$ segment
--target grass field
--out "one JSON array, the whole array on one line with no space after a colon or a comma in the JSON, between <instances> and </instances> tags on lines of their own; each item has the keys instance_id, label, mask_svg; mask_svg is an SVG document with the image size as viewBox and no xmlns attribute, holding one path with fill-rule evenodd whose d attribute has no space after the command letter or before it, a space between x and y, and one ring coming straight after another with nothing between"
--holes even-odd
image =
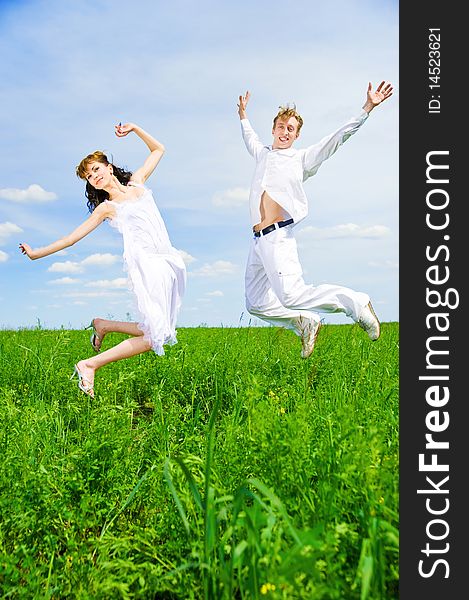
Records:
<instances>
[{"instance_id":1,"label":"grass field","mask_svg":"<svg viewBox=\"0 0 469 600\"><path fill-rule=\"evenodd\" d=\"M91 354L87 333L82 331L40 330L0 331L0 594L1 598L141 599L308 599L373 600L398 598L398 323L383 323L381 338L373 344L357 325L324 325L311 359L300 359L300 340L289 331L273 328L199 328L178 330L179 342L162 357L149 353L104 367L97 375L94 401L79 391L75 380L69 381L74 362ZM114 333L105 339L104 348L122 339Z\"/></svg>"}]
</instances>

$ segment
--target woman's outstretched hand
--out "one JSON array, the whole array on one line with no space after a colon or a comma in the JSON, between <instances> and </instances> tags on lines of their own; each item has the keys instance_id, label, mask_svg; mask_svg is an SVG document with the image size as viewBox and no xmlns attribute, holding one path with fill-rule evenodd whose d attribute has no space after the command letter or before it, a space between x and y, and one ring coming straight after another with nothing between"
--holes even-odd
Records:
<instances>
[{"instance_id":1,"label":"woman's outstretched hand","mask_svg":"<svg viewBox=\"0 0 469 600\"><path fill-rule=\"evenodd\" d=\"M124 137L134 130L136 124L132 123L127 123L123 124L119 123L118 125L115 125L115 133L117 137Z\"/></svg>"},{"instance_id":2,"label":"woman's outstretched hand","mask_svg":"<svg viewBox=\"0 0 469 600\"><path fill-rule=\"evenodd\" d=\"M18 245L23 255L27 255L30 259L34 260L36 258L34 250L27 244L26 243L22 243Z\"/></svg>"}]
</instances>

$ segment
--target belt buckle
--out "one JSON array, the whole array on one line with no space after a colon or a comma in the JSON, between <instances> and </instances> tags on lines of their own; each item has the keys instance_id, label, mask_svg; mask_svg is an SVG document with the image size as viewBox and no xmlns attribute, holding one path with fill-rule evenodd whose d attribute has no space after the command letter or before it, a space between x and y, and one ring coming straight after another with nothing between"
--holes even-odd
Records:
<instances>
[{"instance_id":1,"label":"belt buckle","mask_svg":"<svg viewBox=\"0 0 469 600\"><path fill-rule=\"evenodd\" d=\"M275 222L259 231L255 231L253 228L253 232L254 238L258 238L266 235L277 229L284 227L293 223L293 219L289 219L284 221Z\"/></svg>"}]
</instances>

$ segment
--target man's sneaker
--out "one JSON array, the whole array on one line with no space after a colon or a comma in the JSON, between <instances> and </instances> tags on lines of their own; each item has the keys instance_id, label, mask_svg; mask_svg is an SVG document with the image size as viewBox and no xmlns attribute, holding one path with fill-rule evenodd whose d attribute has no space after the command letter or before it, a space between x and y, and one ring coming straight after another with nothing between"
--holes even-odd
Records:
<instances>
[{"instance_id":1,"label":"man's sneaker","mask_svg":"<svg viewBox=\"0 0 469 600\"><path fill-rule=\"evenodd\" d=\"M311 318L304 317L301 315L298 319L298 331L299 329L302 345L302 349L301 354L302 358L308 358L312 354L321 325L321 322Z\"/></svg>"},{"instance_id":2,"label":"man's sneaker","mask_svg":"<svg viewBox=\"0 0 469 600\"><path fill-rule=\"evenodd\" d=\"M358 321L359 326L368 334L369 338L373 341L377 340L380 336L380 323L375 313L370 300L370 302L363 308Z\"/></svg>"}]
</instances>

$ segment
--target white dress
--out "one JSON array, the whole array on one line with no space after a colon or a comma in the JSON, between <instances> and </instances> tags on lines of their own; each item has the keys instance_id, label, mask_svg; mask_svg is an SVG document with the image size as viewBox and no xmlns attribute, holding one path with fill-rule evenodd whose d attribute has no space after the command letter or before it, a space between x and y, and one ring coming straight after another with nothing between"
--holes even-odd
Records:
<instances>
[{"instance_id":1,"label":"white dress","mask_svg":"<svg viewBox=\"0 0 469 600\"><path fill-rule=\"evenodd\" d=\"M129 185L144 189L143 193L139 198L119 203L107 200L115 210L115 216L109 219L110 224L123 234L124 253L123 251L124 268L127 272L130 288L134 293L139 316L138 325L154 351L159 355L164 355L163 345L167 344L171 345L176 343L176 321L186 283L186 268L181 256L171 243L163 220L153 198L151 190L142 185L131 181Z\"/></svg>"}]
</instances>

